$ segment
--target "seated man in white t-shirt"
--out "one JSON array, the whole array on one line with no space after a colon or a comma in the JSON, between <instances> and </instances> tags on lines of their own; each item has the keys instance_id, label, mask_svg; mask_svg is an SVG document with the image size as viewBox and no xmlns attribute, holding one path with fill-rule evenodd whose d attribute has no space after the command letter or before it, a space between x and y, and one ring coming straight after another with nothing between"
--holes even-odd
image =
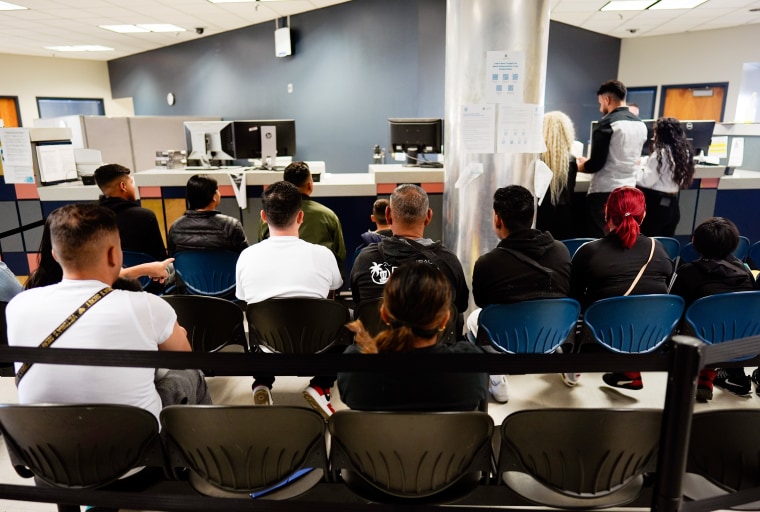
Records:
<instances>
[{"instance_id":1,"label":"seated man in white t-shirt","mask_svg":"<svg viewBox=\"0 0 760 512\"><path fill-rule=\"evenodd\" d=\"M92 204L73 204L54 210L48 219L54 256L63 269L63 280L59 283L22 292L9 303L6 310L9 345L37 347L81 305L94 299L98 292L110 289L110 285L118 278L122 265L122 254L116 215L108 209ZM198 370L162 370L158 380L154 368L59 365L34 363L18 382L19 403L112 403L130 405L148 410L157 418L163 405L178 403L211 403L204 378ZM103 295L57 338L49 348L191 351L186 332L177 322L176 314L169 304L150 293L114 290ZM16 363L17 373L23 365Z\"/></svg>"},{"instance_id":2,"label":"seated man in white t-shirt","mask_svg":"<svg viewBox=\"0 0 760 512\"><path fill-rule=\"evenodd\" d=\"M336 260L332 252L324 246L310 243L299 239L299 228L303 221L304 214L301 208L302 200L299 190L292 183L281 181L269 185L262 195L263 207L260 218L269 225L270 237L244 250L238 259L236 271L236 296L250 304L273 298L302 297L309 298L326 298L332 290L338 289L343 283ZM311 405L326 418L334 412L330 401L330 391L335 381L336 376L319 376L313 378L303 395ZM271 388L275 379L271 376L255 376L253 391L255 405L268 405L272 403Z\"/></svg>"}]
</instances>

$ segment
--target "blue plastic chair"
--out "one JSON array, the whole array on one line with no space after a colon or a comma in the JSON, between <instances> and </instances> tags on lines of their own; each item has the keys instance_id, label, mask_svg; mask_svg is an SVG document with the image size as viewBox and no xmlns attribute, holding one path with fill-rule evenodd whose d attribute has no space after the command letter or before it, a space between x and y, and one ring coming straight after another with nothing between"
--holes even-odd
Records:
<instances>
[{"instance_id":1,"label":"blue plastic chair","mask_svg":"<svg viewBox=\"0 0 760 512\"><path fill-rule=\"evenodd\" d=\"M487 340L495 350L505 353L537 354L554 352L568 337L575 327L580 311L580 305L576 300L568 298L557 298L526 301L510 304L492 304L483 309L478 317L478 340Z\"/></svg>"},{"instance_id":2,"label":"blue plastic chair","mask_svg":"<svg viewBox=\"0 0 760 512\"><path fill-rule=\"evenodd\" d=\"M129 251L123 251L123 267L126 268L145 263L156 262L155 258L147 254L139 252ZM140 276L138 281L143 289L147 288L151 284L152 280L149 276Z\"/></svg>"},{"instance_id":3,"label":"blue plastic chair","mask_svg":"<svg viewBox=\"0 0 760 512\"><path fill-rule=\"evenodd\" d=\"M561 242L566 245L570 254L571 259L577 251L583 244L596 240L596 238L573 238L569 239L565 239Z\"/></svg>"},{"instance_id":4,"label":"blue plastic chair","mask_svg":"<svg viewBox=\"0 0 760 512\"><path fill-rule=\"evenodd\" d=\"M654 239L659 241L663 246L667 253L670 259L675 263L679 257L681 250L680 242L676 238L659 236L655 236Z\"/></svg>"},{"instance_id":5,"label":"blue plastic chair","mask_svg":"<svg viewBox=\"0 0 760 512\"><path fill-rule=\"evenodd\" d=\"M760 269L760 242L756 242L749 247L748 254L748 263L750 263L751 268L756 269Z\"/></svg>"},{"instance_id":6,"label":"blue plastic chair","mask_svg":"<svg viewBox=\"0 0 760 512\"><path fill-rule=\"evenodd\" d=\"M597 342L613 352L624 353L646 353L654 351L668 339L679 322L683 312L685 303L680 296L665 294L647 294L616 297L599 300L590 305L584 314L584 323L589 329Z\"/></svg>"},{"instance_id":7,"label":"blue plastic chair","mask_svg":"<svg viewBox=\"0 0 760 512\"><path fill-rule=\"evenodd\" d=\"M718 294L702 298L694 302L686 311L685 320L699 339L708 344L715 344L753 336L760 335L760 291L749 291ZM735 360L750 359L755 356L749 356Z\"/></svg>"},{"instance_id":8,"label":"blue plastic chair","mask_svg":"<svg viewBox=\"0 0 760 512\"><path fill-rule=\"evenodd\" d=\"M692 242L690 242L684 246L681 251L680 258L682 263L689 263L697 260L701 257L694 247ZM740 235L738 244L733 254L741 261L746 261L750 247L750 242L748 238Z\"/></svg>"},{"instance_id":9,"label":"blue plastic chair","mask_svg":"<svg viewBox=\"0 0 760 512\"><path fill-rule=\"evenodd\" d=\"M182 251L175 254L174 268L176 272L186 287L188 294L221 297L230 297L234 295L235 283L235 274L236 264L239 254L231 251Z\"/></svg>"}]
</instances>

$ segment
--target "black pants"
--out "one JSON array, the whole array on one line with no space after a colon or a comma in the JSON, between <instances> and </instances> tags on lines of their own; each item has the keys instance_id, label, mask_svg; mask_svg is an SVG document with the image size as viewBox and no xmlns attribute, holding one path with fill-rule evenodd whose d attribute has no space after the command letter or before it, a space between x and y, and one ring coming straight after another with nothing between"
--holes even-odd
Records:
<instances>
[{"instance_id":1,"label":"black pants","mask_svg":"<svg viewBox=\"0 0 760 512\"><path fill-rule=\"evenodd\" d=\"M587 195L585 200L587 219L584 237L600 238L604 236L606 231L605 208L610 193L593 193Z\"/></svg>"},{"instance_id":2,"label":"black pants","mask_svg":"<svg viewBox=\"0 0 760 512\"><path fill-rule=\"evenodd\" d=\"M673 237L677 226L680 220L680 211L678 198L678 194L669 194L646 188L638 187L644 193L646 204L646 215L641 225L641 232L647 236L662 236Z\"/></svg>"}]
</instances>

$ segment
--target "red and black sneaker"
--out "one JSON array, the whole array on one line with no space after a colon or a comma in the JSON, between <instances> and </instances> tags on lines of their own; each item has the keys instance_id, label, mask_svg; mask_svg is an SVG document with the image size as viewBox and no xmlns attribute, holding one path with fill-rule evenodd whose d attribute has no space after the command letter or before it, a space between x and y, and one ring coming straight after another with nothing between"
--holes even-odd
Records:
<instances>
[{"instance_id":1,"label":"red and black sneaker","mask_svg":"<svg viewBox=\"0 0 760 512\"><path fill-rule=\"evenodd\" d=\"M643 382L640 372L624 372L622 373L608 373L603 375L604 382L610 386L615 387L633 390L639 390L643 388Z\"/></svg>"},{"instance_id":2,"label":"red and black sneaker","mask_svg":"<svg viewBox=\"0 0 760 512\"><path fill-rule=\"evenodd\" d=\"M696 396L696 400L703 403L713 399L713 382L716 376L716 370L707 368L702 370L701 370L698 376Z\"/></svg>"}]
</instances>

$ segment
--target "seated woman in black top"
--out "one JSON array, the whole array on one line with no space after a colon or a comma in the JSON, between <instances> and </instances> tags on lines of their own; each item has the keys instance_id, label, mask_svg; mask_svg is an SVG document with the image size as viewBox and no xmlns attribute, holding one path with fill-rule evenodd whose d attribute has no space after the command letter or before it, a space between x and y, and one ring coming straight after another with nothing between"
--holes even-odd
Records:
<instances>
[{"instance_id":1,"label":"seated woman in black top","mask_svg":"<svg viewBox=\"0 0 760 512\"><path fill-rule=\"evenodd\" d=\"M750 270L733 254L739 242L739 232L733 222L721 217L712 217L701 223L694 231L693 240L694 247L700 255L700 259L679 267L671 292L684 298L687 308L696 300L713 294L746 291L752 291L755 287L755 280ZM738 396L746 396L752 393L750 379L739 366L722 369L705 368L699 373L697 391L697 401L704 402L713 398L713 384ZM760 376L757 372L752 374L756 382Z\"/></svg>"},{"instance_id":2,"label":"seated woman in black top","mask_svg":"<svg viewBox=\"0 0 760 512\"><path fill-rule=\"evenodd\" d=\"M355 344L346 349L346 353L410 352L435 354L481 353L480 349L471 343L462 341L449 345L438 343L438 339L448 322L452 307L452 294L449 282L445 275L433 265L427 263L409 262L398 267L384 286L381 316L389 328L372 338L359 320L347 325L355 334ZM474 410L487 393L488 374L484 373L448 373L432 371L410 372L361 372L339 373L337 379L341 400L353 409L368 410L388 410L443 411Z\"/></svg>"},{"instance_id":3,"label":"seated woman in black top","mask_svg":"<svg viewBox=\"0 0 760 512\"><path fill-rule=\"evenodd\" d=\"M605 209L607 235L602 238L582 245L573 257L570 282L571 296L581 303L584 309L593 302L605 298L628 295L667 293L668 282L673 271L673 265L661 243L640 233L640 225L646 214L645 200L642 191L632 187L619 187L610 194ZM606 373L603 378L608 385L637 390L643 387L640 372ZM645 269L637 281L637 276L646 263Z\"/></svg>"}]
</instances>

